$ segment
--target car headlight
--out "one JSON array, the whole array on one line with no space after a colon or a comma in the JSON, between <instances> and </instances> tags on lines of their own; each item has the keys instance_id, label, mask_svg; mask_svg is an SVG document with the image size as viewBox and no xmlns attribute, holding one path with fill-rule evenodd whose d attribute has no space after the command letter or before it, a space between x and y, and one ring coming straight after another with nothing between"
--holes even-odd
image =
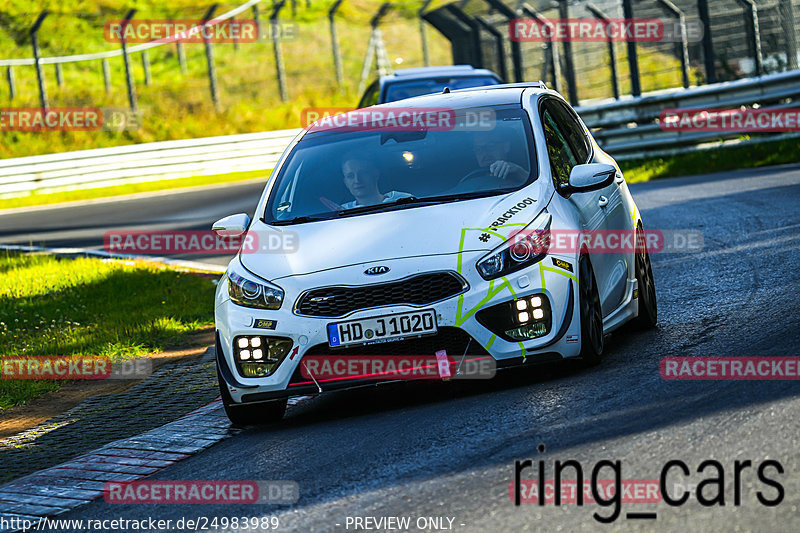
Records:
<instances>
[{"instance_id":1,"label":"car headlight","mask_svg":"<svg viewBox=\"0 0 800 533\"><path fill-rule=\"evenodd\" d=\"M550 237L549 233L552 216L545 210L532 222L522 230L513 235L502 245L479 260L476 264L478 272L484 279L489 280L520 270L538 262L547 254L550 243Z\"/></svg>"},{"instance_id":2,"label":"car headlight","mask_svg":"<svg viewBox=\"0 0 800 533\"><path fill-rule=\"evenodd\" d=\"M235 263L227 270L228 286L228 291L231 299L235 304L246 307L277 310L281 307L284 296L284 291L275 285L259 279L244 270L241 266Z\"/></svg>"}]
</instances>

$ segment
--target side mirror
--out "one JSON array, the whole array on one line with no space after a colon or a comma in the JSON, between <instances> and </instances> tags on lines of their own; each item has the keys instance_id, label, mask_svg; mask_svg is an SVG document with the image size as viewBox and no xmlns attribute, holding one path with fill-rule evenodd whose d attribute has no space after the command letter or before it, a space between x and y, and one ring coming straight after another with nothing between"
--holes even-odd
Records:
<instances>
[{"instance_id":1,"label":"side mirror","mask_svg":"<svg viewBox=\"0 0 800 533\"><path fill-rule=\"evenodd\" d=\"M239 213L221 219L215 222L212 226L212 230L222 237L227 236L238 236L243 234L246 230L250 223L250 218L247 214Z\"/></svg>"},{"instance_id":2,"label":"side mirror","mask_svg":"<svg viewBox=\"0 0 800 533\"><path fill-rule=\"evenodd\" d=\"M617 171L615 167L609 164L597 163L575 165L571 171L568 185L563 186L562 191L569 193L576 193L593 191L607 187L613 183Z\"/></svg>"}]
</instances>

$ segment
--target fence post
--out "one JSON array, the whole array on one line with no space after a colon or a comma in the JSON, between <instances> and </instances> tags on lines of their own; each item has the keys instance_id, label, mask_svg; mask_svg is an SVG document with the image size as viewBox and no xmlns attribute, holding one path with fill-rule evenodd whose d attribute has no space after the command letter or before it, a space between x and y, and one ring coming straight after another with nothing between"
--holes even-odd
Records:
<instances>
[{"instance_id":1,"label":"fence post","mask_svg":"<svg viewBox=\"0 0 800 533\"><path fill-rule=\"evenodd\" d=\"M787 67L790 70L798 68L797 46L797 39L794 18L794 9L792 0L780 0L779 4L779 8L781 20L781 29L786 38Z\"/></svg>"},{"instance_id":2,"label":"fence post","mask_svg":"<svg viewBox=\"0 0 800 533\"><path fill-rule=\"evenodd\" d=\"M40 104L43 109L48 107L48 101L44 76L40 61L40 54L38 40L38 32L41 25L48 13L48 11L44 9L39 15L34 24L30 30L30 34L32 42L38 85L40 97Z\"/></svg>"},{"instance_id":3,"label":"fence post","mask_svg":"<svg viewBox=\"0 0 800 533\"><path fill-rule=\"evenodd\" d=\"M570 104L574 106L578 105L578 95L571 42L568 34L563 42L565 65L565 76L567 84ZM559 18L565 20L569 18L567 0L559 0L558 4Z\"/></svg>"},{"instance_id":4,"label":"fence post","mask_svg":"<svg viewBox=\"0 0 800 533\"><path fill-rule=\"evenodd\" d=\"M239 45L238 32L235 28L235 16L230 19L229 19L232 29L233 42L233 46L234 52L238 52L239 48Z\"/></svg>"},{"instance_id":5,"label":"fence post","mask_svg":"<svg viewBox=\"0 0 800 533\"><path fill-rule=\"evenodd\" d=\"M706 73L706 83L716 83L717 79L716 73L714 52L710 18L707 0L698 0L698 11L700 20L703 26L704 35L703 33L702 43L704 59L704 65Z\"/></svg>"},{"instance_id":6,"label":"fence post","mask_svg":"<svg viewBox=\"0 0 800 533\"><path fill-rule=\"evenodd\" d=\"M512 39L510 43L515 82L520 82L524 81L524 73L520 43ZM509 24L516 16L515 11L508 7L500 0L484 0L489 4L490 8L495 9L501 13L507 20Z\"/></svg>"},{"instance_id":7,"label":"fence post","mask_svg":"<svg viewBox=\"0 0 800 533\"><path fill-rule=\"evenodd\" d=\"M260 18L259 20L260 14L259 9L257 4L252 6L253 18L255 22L257 38L259 41L261 38L261 31Z\"/></svg>"},{"instance_id":8,"label":"fence post","mask_svg":"<svg viewBox=\"0 0 800 533\"><path fill-rule=\"evenodd\" d=\"M631 84L631 94L635 97L641 96L641 86L637 52L636 42L632 40L628 40L627 45L627 55ZM622 0L623 12L623 18L629 20L633 18L632 0Z\"/></svg>"},{"instance_id":9,"label":"fence post","mask_svg":"<svg viewBox=\"0 0 800 533\"><path fill-rule=\"evenodd\" d=\"M689 73L688 37L687 32L685 16L682 10L675 5L671 0L657 0L665 9L669 11L678 18L679 31L681 32L681 43L680 41L681 53L680 57L681 59L682 82L684 88L689 88L690 84Z\"/></svg>"},{"instance_id":10,"label":"fence post","mask_svg":"<svg viewBox=\"0 0 800 533\"><path fill-rule=\"evenodd\" d=\"M607 42L610 62L611 80L614 99L619 100L620 96L617 77L617 71L615 53L613 39L608 35ZM600 9L590 3L586 5L586 8L596 17L604 22L608 27L609 21L609 17L603 13Z\"/></svg>"},{"instance_id":11,"label":"fence post","mask_svg":"<svg viewBox=\"0 0 800 533\"><path fill-rule=\"evenodd\" d=\"M177 55L181 73L186 75L187 71L185 49L182 41L176 41Z\"/></svg>"},{"instance_id":12,"label":"fence post","mask_svg":"<svg viewBox=\"0 0 800 533\"><path fill-rule=\"evenodd\" d=\"M357 94L361 95L364 92L372 66L373 57L375 57L377 63L379 75L383 75L382 66L383 59L381 57L385 50L382 50L383 43L382 40L382 35L379 29L379 25L382 19L388 12L392 5L391 2L384 2L370 20L371 32L366 54L361 73Z\"/></svg>"},{"instance_id":13,"label":"fence post","mask_svg":"<svg viewBox=\"0 0 800 533\"><path fill-rule=\"evenodd\" d=\"M131 9L126 15L123 21L121 31L121 42L123 54L123 59L126 75L126 82L128 95L129 105L132 111L136 112L138 108L134 80L130 62L130 58L127 49L127 45L125 35L125 30L130 21L134 16L136 12L136 9Z\"/></svg>"},{"instance_id":14,"label":"fence post","mask_svg":"<svg viewBox=\"0 0 800 533\"><path fill-rule=\"evenodd\" d=\"M203 24L203 29L202 33L206 56L211 98L216 110L219 111L220 106L217 88L217 81L213 56L213 50L207 34L206 27L207 23L212 19L213 15L219 4L213 4L208 9L202 20Z\"/></svg>"},{"instance_id":15,"label":"fence post","mask_svg":"<svg viewBox=\"0 0 800 533\"><path fill-rule=\"evenodd\" d=\"M57 63L53 66L55 66L55 72L57 84L59 87L63 86L63 72L61 63Z\"/></svg>"},{"instance_id":16,"label":"fence post","mask_svg":"<svg viewBox=\"0 0 800 533\"><path fill-rule=\"evenodd\" d=\"M552 83L553 89L557 92L561 92L560 80L561 76L559 50L558 52L557 42L552 39L550 35L546 35L547 45L545 55L545 70L549 61L552 71ZM529 4L524 1L521 5L521 11L525 14L533 18L539 23L551 28L550 34L552 35L554 31L549 20L544 17ZM543 74L542 79L548 78Z\"/></svg>"},{"instance_id":17,"label":"fence post","mask_svg":"<svg viewBox=\"0 0 800 533\"><path fill-rule=\"evenodd\" d=\"M422 47L424 65L429 67L430 63L429 52L427 40L425 20L422 16L425 11L426 11L432 0L425 0L421 8L417 12L419 19L419 25Z\"/></svg>"},{"instance_id":18,"label":"fence post","mask_svg":"<svg viewBox=\"0 0 800 533\"><path fill-rule=\"evenodd\" d=\"M376 64L379 76L382 76L391 73L391 66L388 59L385 48L381 30L379 28L380 23L388 13L392 7L392 2L383 2L375 15L371 19L370 24L374 38L373 42L375 49ZM359 90L359 94L364 91Z\"/></svg>"},{"instance_id":19,"label":"fence post","mask_svg":"<svg viewBox=\"0 0 800 533\"><path fill-rule=\"evenodd\" d=\"M503 80L506 80L508 75L505 58L505 54L503 34L495 28L490 23L480 16L476 16L475 19L480 25L486 31L494 37L498 51L497 59L500 72L498 73L502 76Z\"/></svg>"},{"instance_id":20,"label":"fence post","mask_svg":"<svg viewBox=\"0 0 800 533\"><path fill-rule=\"evenodd\" d=\"M146 86L150 86L152 81L151 78L151 74L149 56L148 52L145 49L141 54L141 58L144 75L144 82Z\"/></svg>"},{"instance_id":21,"label":"fence post","mask_svg":"<svg viewBox=\"0 0 800 533\"><path fill-rule=\"evenodd\" d=\"M10 101L14 99L16 95L16 86L13 68L11 65L7 67L6 75L9 88Z\"/></svg>"},{"instance_id":22,"label":"fence post","mask_svg":"<svg viewBox=\"0 0 800 533\"><path fill-rule=\"evenodd\" d=\"M763 75L763 59L761 46L759 25L757 7L753 0L738 0L745 10L745 19L748 37L751 41L755 66L755 71L757 77Z\"/></svg>"},{"instance_id":23,"label":"fence post","mask_svg":"<svg viewBox=\"0 0 800 533\"><path fill-rule=\"evenodd\" d=\"M279 13L285 4L286 0L281 0L275 3L270 18L270 28L272 35L273 48L280 95L282 102L288 102L288 94L285 77L285 70L281 51L280 40L280 34L278 24L278 19Z\"/></svg>"},{"instance_id":24,"label":"fence post","mask_svg":"<svg viewBox=\"0 0 800 533\"><path fill-rule=\"evenodd\" d=\"M453 16L470 29L472 48L472 66L479 68L484 68L480 30L480 25L476 22L459 7L454 4L450 4L445 7Z\"/></svg>"},{"instance_id":25,"label":"fence post","mask_svg":"<svg viewBox=\"0 0 800 533\"><path fill-rule=\"evenodd\" d=\"M329 24L335 72L337 86L341 88L343 84L343 71L342 62L338 39L336 30L335 15L343 0L336 0L328 12Z\"/></svg>"},{"instance_id":26,"label":"fence post","mask_svg":"<svg viewBox=\"0 0 800 533\"><path fill-rule=\"evenodd\" d=\"M111 92L110 69L108 59L103 58L101 63L102 65L102 70L104 81L105 92L108 94Z\"/></svg>"}]
</instances>

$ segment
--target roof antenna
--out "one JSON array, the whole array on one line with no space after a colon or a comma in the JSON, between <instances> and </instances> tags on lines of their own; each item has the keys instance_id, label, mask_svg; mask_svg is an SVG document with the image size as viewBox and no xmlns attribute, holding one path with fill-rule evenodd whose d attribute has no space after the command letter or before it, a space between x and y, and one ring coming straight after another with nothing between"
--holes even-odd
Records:
<instances>
[{"instance_id":1,"label":"roof antenna","mask_svg":"<svg viewBox=\"0 0 800 533\"><path fill-rule=\"evenodd\" d=\"M451 91L449 87L445 86L442 92L442 94L449 94Z\"/></svg>"}]
</instances>

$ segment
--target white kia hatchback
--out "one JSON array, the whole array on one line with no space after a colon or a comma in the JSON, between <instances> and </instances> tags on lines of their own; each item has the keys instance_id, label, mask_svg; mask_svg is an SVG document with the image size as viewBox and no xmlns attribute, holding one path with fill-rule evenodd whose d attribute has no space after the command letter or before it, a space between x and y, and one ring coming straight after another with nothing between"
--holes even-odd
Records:
<instances>
[{"instance_id":1,"label":"white kia hatchback","mask_svg":"<svg viewBox=\"0 0 800 533\"><path fill-rule=\"evenodd\" d=\"M216 350L220 389L228 416L239 425L282 418L288 397L394 380L394 373L315 374L304 361L346 357L443 356L460 363L466 357L487 359L499 370L572 357L596 364L604 352L604 335L634 319L642 327L654 326L657 316L655 288L641 218L617 163L602 151L576 113L560 95L538 83L502 85L429 95L326 118L302 132L284 152L265 188L252 219L243 213L215 222L214 231L246 235L259 244L273 238L295 244L281 253L266 253L260 245L244 247L232 261L215 294ZM439 377L457 377L462 368L458 363Z\"/></svg>"}]
</instances>

